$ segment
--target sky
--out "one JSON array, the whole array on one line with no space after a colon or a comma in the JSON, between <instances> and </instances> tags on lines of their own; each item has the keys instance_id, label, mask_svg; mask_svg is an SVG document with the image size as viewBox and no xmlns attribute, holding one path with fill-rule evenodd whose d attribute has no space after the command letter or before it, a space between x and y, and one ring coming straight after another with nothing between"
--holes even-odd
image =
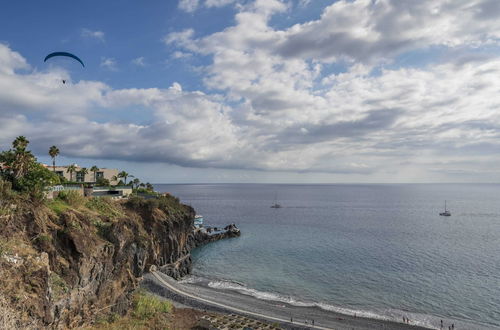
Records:
<instances>
[{"instance_id":1,"label":"sky","mask_svg":"<svg viewBox=\"0 0 500 330\"><path fill-rule=\"evenodd\" d=\"M25 135L39 161L50 163L48 148L54 144L62 151L56 163L118 168L152 183L367 183L498 182L500 178L500 0L237 0L61 1L32 1L5 1L0 12L0 150L7 150L16 136ZM44 62L45 55L55 51L73 52L85 62L85 68L70 58L55 57Z\"/></svg>"}]
</instances>

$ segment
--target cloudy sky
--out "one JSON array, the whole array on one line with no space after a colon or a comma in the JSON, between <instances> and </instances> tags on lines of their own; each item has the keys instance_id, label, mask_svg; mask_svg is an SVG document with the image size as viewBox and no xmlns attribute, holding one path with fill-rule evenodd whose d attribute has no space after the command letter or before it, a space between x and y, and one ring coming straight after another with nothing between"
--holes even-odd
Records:
<instances>
[{"instance_id":1,"label":"cloudy sky","mask_svg":"<svg viewBox=\"0 0 500 330\"><path fill-rule=\"evenodd\" d=\"M120 168L150 182L282 182L286 183L383 182L494 182L500 179L500 0L262 0L82 1L78 3L60 0L47 2L33 1L7 1L0 12L0 149L6 149L17 135L27 136L38 159L48 162L47 149L54 144L62 151L58 163ZM52 51L67 51L77 54L86 64L85 68L70 59L54 58L44 63L43 58Z\"/></svg>"}]
</instances>

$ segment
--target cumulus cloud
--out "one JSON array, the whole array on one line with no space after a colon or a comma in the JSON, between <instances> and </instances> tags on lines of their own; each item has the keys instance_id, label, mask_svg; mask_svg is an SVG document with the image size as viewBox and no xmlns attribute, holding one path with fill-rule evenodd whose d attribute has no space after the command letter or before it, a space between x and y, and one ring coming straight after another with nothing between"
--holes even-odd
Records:
<instances>
[{"instance_id":1,"label":"cumulus cloud","mask_svg":"<svg viewBox=\"0 0 500 330\"><path fill-rule=\"evenodd\" d=\"M115 59L113 58L102 57L101 60L100 66L103 68L105 68L112 71L117 71L117 63Z\"/></svg>"},{"instance_id":2,"label":"cumulus cloud","mask_svg":"<svg viewBox=\"0 0 500 330\"><path fill-rule=\"evenodd\" d=\"M174 59L183 59L188 58L194 56L192 55L194 54L180 51L174 51L171 56Z\"/></svg>"},{"instance_id":3,"label":"cumulus cloud","mask_svg":"<svg viewBox=\"0 0 500 330\"><path fill-rule=\"evenodd\" d=\"M86 28L83 28L81 31L81 36L85 38L89 38L98 40L102 42L106 41L105 40L105 36L104 32L96 30L96 31L91 30Z\"/></svg>"},{"instance_id":4,"label":"cumulus cloud","mask_svg":"<svg viewBox=\"0 0 500 330\"><path fill-rule=\"evenodd\" d=\"M14 74L15 70L22 69L28 69L29 66L24 58L18 53L13 51L6 45L0 43L0 70L3 74L7 74L11 75Z\"/></svg>"},{"instance_id":5,"label":"cumulus cloud","mask_svg":"<svg viewBox=\"0 0 500 330\"><path fill-rule=\"evenodd\" d=\"M142 57L138 57L132 60L132 62L133 64L141 67L145 67L146 65L145 58L141 56Z\"/></svg>"},{"instance_id":6,"label":"cumulus cloud","mask_svg":"<svg viewBox=\"0 0 500 330\"><path fill-rule=\"evenodd\" d=\"M211 7L222 7L236 2L236 0L206 0L205 2L205 6L210 8Z\"/></svg>"},{"instance_id":7,"label":"cumulus cloud","mask_svg":"<svg viewBox=\"0 0 500 330\"><path fill-rule=\"evenodd\" d=\"M221 7L226 6L239 1L237 0L184 0L179 0L178 8L186 12L191 13L195 12L200 6L202 3L204 7L209 8L216 7Z\"/></svg>"},{"instance_id":8,"label":"cumulus cloud","mask_svg":"<svg viewBox=\"0 0 500 330\"><path fill-rule=\"evenodd\" d=\"M207 92L191 91L176 83L165 89L115 89L102 83L81 81L68 86L62 92L58 78L66 72L17 72L30 67L25 59L7 46L0 47L0 138L3 144L20 134L31 136L43 153L47 145L56 144L73 156L170 163L182 166L350 174L403 180L441 176L464 175L459 170L474 174L499 161L500 139L500 59L498 55L481 51L482 46L498 46L497 23L488 13L497 9L492 1L388 1L339 1L327 7L318 19L281 29L274 28L270 22L275 14L286 12L290 8L283 0L259 0L239 5L234 25L200 38L192 28L165 35L164 41L179 59L189 54L208 56L212 61L201 71ZM434 46L452 50L460 49L460 56L434 61L423 67L388 66L399 54ZM120 119L120 109L136 106L154 119L146 123ZM100 111L115 114L114 119L96 122L88 118ZM343 70L331 70L331 63L343 63Z\"/></svg>"},{"instance_id":9,"label":"cumulus cloud","mask_svg":"<svg viewBox=\"0 0 500 330\"><path fill-rule=\"evenodd\" d=\"M180 0L178 5L179 9L183 10L187 12L193 12L197 9L199 4L199 0Z\"/></svg>"}]
</instances>

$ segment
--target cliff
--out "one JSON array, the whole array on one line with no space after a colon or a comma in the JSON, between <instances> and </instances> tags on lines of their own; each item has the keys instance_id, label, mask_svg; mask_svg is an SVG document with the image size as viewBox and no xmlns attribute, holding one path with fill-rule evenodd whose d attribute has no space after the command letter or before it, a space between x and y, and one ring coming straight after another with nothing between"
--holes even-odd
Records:
<instances>
[{"instance_id":1,"label":"cliff","mask_svg":"<svg viewBox=\"0 0 500 330\"><path fill-rule=\"evenodd\" d=\"M240 235L238 229L230 228L216 236L193 228L194 209L180 203L176 198L169 196L148 200L133 198L126 202L116 202L106 199L85 199L75 196L63 200L58 200L45 204L34 204L27 201L14 200L4 206L0 215L0 298L7 302L7 307L18 312L16 323L19 327L38 326L53 328L70 328L91 324L100 316L111 313L124 314L129 309L131 293L138 285L142 275L153 266L175 277L179 277L189 273L191 269L190 249L213 240Z\"/></svg>"}]
</instances>

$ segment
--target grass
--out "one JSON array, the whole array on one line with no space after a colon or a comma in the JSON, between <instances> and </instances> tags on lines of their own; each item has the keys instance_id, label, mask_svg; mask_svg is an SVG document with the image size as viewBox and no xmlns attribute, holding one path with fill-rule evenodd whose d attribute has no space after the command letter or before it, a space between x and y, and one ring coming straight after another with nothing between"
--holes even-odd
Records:
<instances>
[{"instance_id":1,"label":"grass","mask_svg":"<svg viewBox=\"0 0 500 330\"><path fill-rule=\"evenodd\" d=\"M103 222L101 219L97 218L93 218L92 220L91 218L91 222L97 229L97 231L98 235L107 240L110 230L112 224L110 223Z\"/></svg>"},{"instance_id":2,"label":"grass","mask_svg":"<svg viewBox=\"0 0 500 330\"><path fill-rule=\"evenodd\" d=\"M140 320L147 320L160 313L170 313L172 306L170 302L160 299L150 294L146 293L142 291L138 291L135 296L133 300L134 306L133 316Z\"/></svg>"},{"instance_id":3,"label":"grass","mask_svg":"<svg viewBox=\"0 0 500 330\"><path fill-rule=\"evenodd\" d=\"M47 202L47 207L48 207L58 215L60 215L71 208L72 207L65 202L65 201L58 199L54 199Z\"/></svg>"},{"instance_id":4,"label":"grass","mask_svg":"<svg viewBox=\"0 0 500 330\"><path fill-rule=\"evenodd\" d=\"M70 191L61 191L57 196L57 200L61 200L65 202L69 205L75 208L78 208L86 204L86 199L85 197L81 195L76 191L68 190Z\"/></svg>"},{"instance_id":5,"label":"grass","mask_svg":"<svg viewBox=\"0 0 500 330\"><path fill-rule=\"evenodd\" d=\"M170 302L158 298L139 289L133 296L133 307L131 312L126 317L120 317L113 313L107 316L106 319L101 319L95 326L87 329L100 330L106 330L157 329L169 329L170 327L169 317L172 310L172 306Z\"/></svg>"},{"instance_id":6,"label":"grass","mask_svg":"<svg viewBox=\"0 0 500 330\"><path fill-rule=\"evenodd\" d=\"M10 252L9 248L7 244L4 240L0 238L0 258L5 254Z\"/></svg>"},{"instance_id":7,"label":"grass","mask_svg":"<svg viewBox=\"0 0 500 330\"><path fill-rule=\"evenodd\" d=\"M87 200L85 204L87 208L96 212L105 217L114 218L118 217L123 216L123 213L115 202L114 202L108 197L92 197Z\"/></svg>"},{"instance_id":8,"label":"grass","mask_svg":"<svg viewBox=\"0 0 500 330\"><path fill-rule=\"evenodd\" d=\"M66 282L56 273L55 272L51 272L49 278L51 289L52 287L54 297L56 300L61 297L66 293L69 292L69 289Z\"/></svg>"}]
</instances>

